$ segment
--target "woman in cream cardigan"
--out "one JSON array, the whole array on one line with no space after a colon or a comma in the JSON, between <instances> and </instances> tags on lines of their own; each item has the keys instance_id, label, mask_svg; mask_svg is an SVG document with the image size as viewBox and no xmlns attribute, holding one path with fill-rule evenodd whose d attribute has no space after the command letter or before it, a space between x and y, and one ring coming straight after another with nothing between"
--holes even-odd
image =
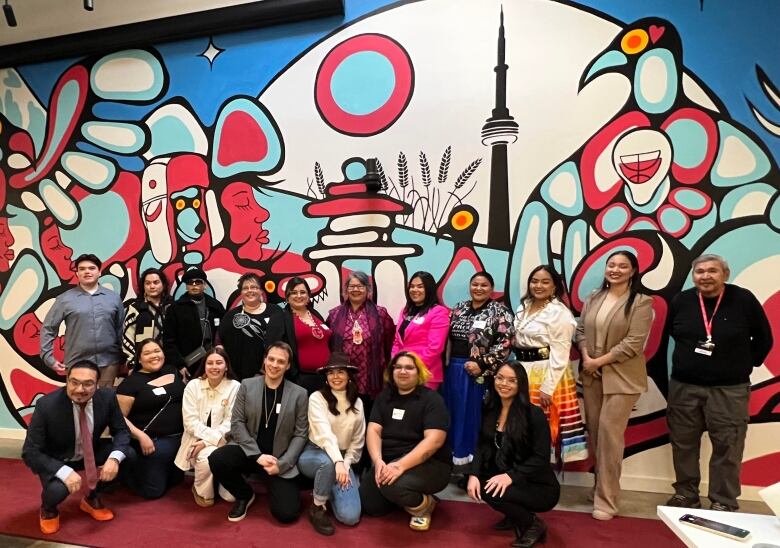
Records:
<instances>
[{"instance_id":1,"label":"woman in cream cardigan","mask_svg":"<svg viewBox=\"0 0 780 548\"><path fill-rule=\"evenodd\" d=\"M228 356L222 348L215 348L205 357L198 370L194 379L185 386L182 408L184 429L179 450L174 461L177 467L185 471L194 469L194 481L192 490L195 501L200 507L208 507L214 504L214 486L213 478L208 462L208 457L216 448L226 444L225 435L229 432L233 407L240 384L234 377ZM232 496L224 489L220 489L220 495L227 500L232 500Z\"/></svg>"},{"instance_id":2,"label":"woman in cream cardigan","mask_svg":"<svg viewBox=\"0 0 780 548\"><path fill-rule=\"evenodd\" d=\"M585 303L579 320L575 339L582 356L582 378L586 423L595 459L595 472L596 476L592 517L601 520L609 520L616 515L624 447L624 434L632 409L642 393L647 390L647 377L644 347L652 322L652 298L639 292L639 276L638 261L631 252L620 250L608 256L603 286L591 295Z\"/></svg>"}]
</instances>

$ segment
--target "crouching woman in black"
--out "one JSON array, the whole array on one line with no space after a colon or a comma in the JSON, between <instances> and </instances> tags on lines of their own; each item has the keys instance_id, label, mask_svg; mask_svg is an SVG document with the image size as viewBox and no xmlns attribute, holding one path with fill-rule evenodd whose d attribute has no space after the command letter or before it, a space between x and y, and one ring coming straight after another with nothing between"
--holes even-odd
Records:
<instances>
[{"instance_id":1,"label":"crouching woman in black","mask_svg":"<svg viewBox=\"0 0 780 548\"><path fill-rule=\"evenodd\" d=\"M484 501L506 517L496 525L497 529L514 529L516 538L510 546L528 548L546 540L547 526L535 513L551 510L558 503L560 486L550 464L550 432L545 415L540 408L530 404L527 374L519 361L512 361L499 368L495 376L494 390L489 393L485 404L477 451L471 464L467 492L472 499Z\"/></svg>"}]
</instances>

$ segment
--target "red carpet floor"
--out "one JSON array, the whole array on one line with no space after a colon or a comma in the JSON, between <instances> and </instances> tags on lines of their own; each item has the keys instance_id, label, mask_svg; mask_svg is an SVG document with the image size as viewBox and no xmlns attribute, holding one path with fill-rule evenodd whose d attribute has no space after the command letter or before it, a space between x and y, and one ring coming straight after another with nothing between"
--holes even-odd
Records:
<instances>
[{"instance_id":1,"label":"red carpet floor","mask_svg":"<svg viewBox=\"0 0 780 548\"><path fill-rule=\"evenodd\" d=\"M483 504L443 501L435 512L432 529L425 534L408 529L408 517L400 511L382 518L364 518L357 527L338 526L335 536L325 538L315 533L304 516L295 524L284 526L275 523L267 508L264 495L259 495L246 518L238 523L229 523L226 518L231 504L219 501L213 508L198 508L192 499L189 480L171 490L164 498L154 501L144 501L121 488L115 493L106 496L105 501L116 514L114 521L98 523L78 509L78 496L71 496L60 508L62 527L56 535L43 536L39 531L37 517L40 501L40 483L19 459L0 459L2 494L0 498L0 533L91 546L143 548L147 546L192 547L224 546L312 548L316 546L360 547L365 548L373 546L402 547L429 545L450 548L507 547L512 539L511 533L493 531L491 526L500 516ZM683 546L659 520L617 518L609 522L600 522L583 513L554 511L543 516L550 527L546 547L574 546L578 548L599 547L663 548Z\"/></svg>"}]
</instances>

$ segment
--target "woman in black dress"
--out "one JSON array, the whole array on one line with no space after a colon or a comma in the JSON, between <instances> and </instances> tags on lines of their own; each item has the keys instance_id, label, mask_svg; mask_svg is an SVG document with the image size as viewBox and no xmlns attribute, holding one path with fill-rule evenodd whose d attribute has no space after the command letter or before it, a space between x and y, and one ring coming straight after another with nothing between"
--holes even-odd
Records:
<instances>
[{"instance_id":1,"label":"woman in black dress","mask_svg":"<svg viewBox=\"0 0 780 548\"><path fill-rule=\"evenodd\" d=\"M510 546L528 548L546 539L547 526L535 513L550 510L558 503L560 486L550 464L550 432L546 417L541 409L530 404L527 374L519 361L511 361L498 369L494 381L494 390L489 393L485 404L478 447L471 466L467 489L469 496L475 500L483 500L506 517L496 525L497 529L514 529L516 537Z\"/></svg>"},{"instance_id":2,"label":"woman in black dress","mask_svg":"<svg viewBox=\"0 0 780 548\"><path fill-rule=\"evenodd\" d=\"M236 307L228 311L220 324L219 331L220 342L230 359L233 371L238 381L258 375L267 345L282 340L284 333L284 316L282 310L274 304L268 303L259 277L253 273L246 273L239 278L238 287L241 297L241 303Z\"/></svg>"}]
</instances>

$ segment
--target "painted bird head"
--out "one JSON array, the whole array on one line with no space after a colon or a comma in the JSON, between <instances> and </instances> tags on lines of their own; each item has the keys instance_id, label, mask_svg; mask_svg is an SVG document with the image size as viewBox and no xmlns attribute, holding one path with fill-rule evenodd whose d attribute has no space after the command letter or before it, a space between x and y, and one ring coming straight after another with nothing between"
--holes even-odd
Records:
<instances>
[{"instance_id":1,"label":"painted bird head","mask_svg":"<svg viewBox=\"0 0 780 548\"><path fill-rule=\"evenodd\" d=\"M473 245L473 237L478 225L479 217L477 211L471 206L464 204L459 204L452 209L446 223L440 227L436 234L437 238L444 236L449 236L456 245L456 248L465 245Z\"/></svg>"},{"instance_id":2,"label":"painted bird head","mask_svg":"<svg viewBox=\"0 0 780 548\"><path fill-rule=\"evenodd\" d=\"M649 114L657 114L667 112L673 107L677 100L682 81L682 44L679 34L672 24L661 18L646 18L629 25L618 34L607 47L594 58L586 68L580 80L579 91L602 75L615 73L624 75L631 82L633 98L637 108Z\"/></svg>"}]
</instances>

